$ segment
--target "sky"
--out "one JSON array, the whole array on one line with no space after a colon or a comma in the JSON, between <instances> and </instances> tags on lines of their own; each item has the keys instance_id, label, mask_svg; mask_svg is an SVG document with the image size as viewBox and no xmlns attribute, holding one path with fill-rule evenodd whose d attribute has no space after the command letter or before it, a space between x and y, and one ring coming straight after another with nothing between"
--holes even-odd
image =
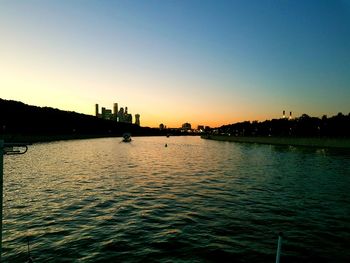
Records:
<instances>
[{"instance_id":1,"label":"sky","mask_svg":"<svg viewBox=\"0 0 350 263\"><path fill-rule=\"evenodd\" d=\"M91 115L95 115L95 104L112 109L115 102L121 107L128 107L129 113L140 114L141 126L158 127L161 122L168 127L179 127L187 121L194 127L201 125L216 127L241 121L263 120L281 117L283 109L297 117L304 113L318 117L325 115L332 116L340 112L346 114L350 113L350 0L302 0L230 0L136 0L132 1L86 0L21 0L0 0L0 98L20 101L31 105L52 107Z\"/></svg>"}]
</instances>

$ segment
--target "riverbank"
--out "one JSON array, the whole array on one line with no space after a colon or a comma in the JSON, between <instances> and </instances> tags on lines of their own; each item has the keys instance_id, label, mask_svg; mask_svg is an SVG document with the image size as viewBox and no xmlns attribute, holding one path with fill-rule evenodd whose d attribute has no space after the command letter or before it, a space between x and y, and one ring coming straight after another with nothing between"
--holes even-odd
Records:
<instances>
[{"instance_id":1,"label":"riverbank","mask_svg":"<svg viewBox=\"0 0 350 263\"><path fill-rule=\"evenodd\" d=\"M208 136L201 136L202 139L208 139L220 141L225 141L245 143L253 143L266 144L279 145L302 146L308 147L329 148L341 148L350 149L350 138L309 138L275 137L248 137L238 136L216 135L210 135Z\"/></svg>"},{"instance_id":2,"label":"riverbank","mask_svg":"<svg viewBox=\"0 0 350 263\"><path fill-rule=\"evenodd\" d=\"M26 143L39 143L59 141L66 140L70 140L91 139L99 138L120 137L121 139L122 135L120 134L83 134L61 135L27 135L15 134L13 135L0 135L0 140L4 140L5 142ZM132 137L138 137L142 136L149 137L157 136L161 137L166 136L165 134L149 133L143 134L132 134ZM197 134L183 133L172 133L171 136L198 136Z\"/></svg>"},{"instance_id":3,"label":"riverbank","mask_svg":"<svg viewBox=\"0 0 350 263\"><path fill-rule=\"evenodd\" d=\"M111 137L115 137L117 136L105 135L21 135L15 134L17 135L0 135L0 140L4 140L6 142L27 143L32 143L49 142L67 140L91 139L96 138Z\"/></svg>"}]
</instances>

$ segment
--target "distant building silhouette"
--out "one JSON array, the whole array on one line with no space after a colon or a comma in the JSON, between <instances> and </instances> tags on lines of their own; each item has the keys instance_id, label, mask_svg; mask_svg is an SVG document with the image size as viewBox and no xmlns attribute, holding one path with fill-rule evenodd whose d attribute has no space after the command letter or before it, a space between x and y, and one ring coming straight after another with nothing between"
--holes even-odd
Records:
<instances>
[{"instance_id":1,"label":"distant building silhouette","mask_svg":"<svg viewBox=\"0 0 350 263\"><path fill-rule=\"evenodd\" d=\"M162 130L165 128L164 124L162 122L159 126L159 129Z\"/></svg>"},{"instance_id":2,"label":"distant building silhouette","mask_svg":"<svg viewBox=\"0 0 350 263\"><path fill-rule=\"evenodd\" d=\"M113 106L113 119L116 121L118 121L117 115L118 113L118 103L114 103Z\"/></svg>"},{"instance_id":3,"label":"distant building silhouette","mask_svg":"<svg viewBox=\"0 0 350 263\"><path fill-rule=\"evenodd\" d=\"M112 120L113 118L112 110L108 109L107 109L104 107L102 107L102 118L108 120Z\"/></svg>"},{"instance_id":4,"label":"distant building silhouette","mask_svg":"<svg viewBox=\"0 0 350 263\"><path fill-rule=\"evenodd\" d=\"M105 112L106 108L104 107L102 107L101 111L101 115L102 119L105 119Z\"/></svg>"},{"instance_id":5,"label":"distant building silhouette","mask_svg":"<svg viewBox=\"0 0 350 263\"><path fill-rule=\"evenodd\" d=\"M99 117L99 105L97 104L95 104L95 116L98 117Z\"/></svg>"},{"instance_id":6,"label":"distant building silhouette","mask_svg":"<svg viewBox=\"0 0 350 263\"><path fill-rule=\"evenodd\" d=\"M191 124L189 123L184 123L182 126L182 130L186 131L191 130Z\"/></svg>"},{"instance_id":7,"label":"distant building silhouette","mask_svg":"<svg viewBox=\"0 0 350 263\"><path fill-rule=\"evenodd\" d=\"M121 107L118 111L118 103L114 103L113 106L113 111L104 107L101 108L101 114L99 114L99 105L97 104L95 104L95 115L96 117L108 120L113 120L117 122L130 123L132 123L132 114L130 114L128 113L128 109L129 108L125 107L125 112L123 107ZM138 123L139 123L139 119L138 119ZM140 117L140 114L139 116L138 118Z\"/></svg>"},{"instance_id":8,"label":"distant building silhouette","mask_svg":"<svg viewBox=\"0 0 350 263\"><path fill-rule=\"evenodd\" d=\"M282 118L285 119L287 118L286 113L286 112L284 109L282 113ZM292 118L292 110L291 112L290 110L288 119L291 120Z\"/></svg>"},{"instance_id":9,"label":"distant building silhouette","mask_svg":"<svg viewBox=\"0 0 350 263\"><path fill-rule=\"evenodd\" d=\"M135 124L139 126L140 126L140 114L135 114Z\"/></svg>"}]
</instances>

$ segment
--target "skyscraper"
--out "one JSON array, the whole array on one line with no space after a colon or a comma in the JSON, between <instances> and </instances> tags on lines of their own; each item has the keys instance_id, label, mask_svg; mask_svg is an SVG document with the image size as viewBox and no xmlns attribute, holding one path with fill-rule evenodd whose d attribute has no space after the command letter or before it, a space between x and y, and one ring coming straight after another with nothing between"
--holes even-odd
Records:
<instances>
[{"instance_id":1,"label":"skyscraper","mask_svg":"<svg viewBox=\"0 0 350 263\"><path fill-rule=\"evenodd\" d=\"M106 108L104 107L102 107L102 112L101 113L102 119L105 119L106 115Z\"/></svg>"},{"instance_id":2,"label":"skyscraper","mask_svg":"<svg viewBox=\"0 0 350 263\"><path fill-rule=\"evenodd\" d=\"M118 103L114 103L113 106L113 119L117 121L118 121Z\"/></svg>"},{"instance_id":3,"label":"skyscraper","mask_svg":"<svg viewBox=\"0 0 350 263\"><path fill-rule=\"evenodd\" d=\"M140 126L140 114L135 114L135 124L139 126Z\"/></svg>"},{"instance_id":4,"label":"skyscraper","mask_svg":"<svg viewBox=\"0 0 350 263\"><path fill-rule=\"evenodd\" d=\"M95 104L95 116L98 117L99 117L99 105L97 104Z\"/></svg>"}]
</instances>

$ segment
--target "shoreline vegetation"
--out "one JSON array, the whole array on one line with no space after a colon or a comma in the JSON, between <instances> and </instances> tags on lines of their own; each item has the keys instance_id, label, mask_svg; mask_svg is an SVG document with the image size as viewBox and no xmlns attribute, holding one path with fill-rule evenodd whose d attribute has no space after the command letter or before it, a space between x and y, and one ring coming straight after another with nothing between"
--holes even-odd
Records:
<instances>
[{"instance_id":1,"label":"shoreline vegetation","mask_svg":"<svg viewBox=\"0 0 350 263\"><path fill-rule=\"evenodd\" d=\"M219 141L225 141L243 143L249 143L268 144L273 145L296 146L310 147L325 148L329 148L350 149L350 138L332 138L300 137L272 137L260 136L262 137L256 136L240 136L218 135L204 135L200 137L203 139L207 139Z\"/></svg>"},{"instance_id":2,"label":"shoreline vegetation","mask_svg":"<svg viewBox=\"0 0 350 263\"><path fill-rule=\"evenodd\" d=\"M346 115L340 112L336 115L331 117L324 115L320 118L316 117L312 117L304 113L299 117L293 117L291 112L289 118L285 116L283 111L283 117L279 119L275 119L262 121L246 121L222 126L202 138L224 141L278 145L302 146L307 147L350 149L350 113Z\"/></svg>"},{"instance_id":3,"label":"shoreline vegetation","mask_svg":"<svg viewBox=\"0 0 350 263\"><path fill-rule=\"evenodd\" d=\"M145 127L130 123L121 122L117 122L113 120L106 120L95 116L61 110L48 107L39 107L25 104L21 102L9 100L4 100L0 98L0 139L9 142L34 143L39 142L48 142L62 140L89 139L95 138L120 137L125 133L131 133L133 137L142 136L165 136L169 134L172 136L183 135L192 135L194 134L183 132L178 129L164 129Z\"/></svg>"},{"instance_id":4,"label":"shoreline vegetation","mask_svg":"<svg viewBox=\"0 0 350 263\"><path fill-rule=\"evenodd\" d=\"M71 140L97 139L100 138L114 138L122 140L123 136L120 134L108 134L110 135L102 134L90 134L92 135L84 134L77 134L69 135L65 134L61 135L25 135L17 134L13 135L7 134L5 135L0 135L0 140L4 140L4 142L17 143L27 143L31 144L36 143L43 143L60 141ZM156 137L154 136L163 137L167 135L161 134L138 134L136 135L132 135L132 137L140 137L144 136L151 137ZM171 136L199 136L197 134L180 133L182 134L171 134Z\"/></svg>"},{"instance_id":5,"label":"shoreline vegetation","mask_svg":"<svg viewBox=\"0 0 350 263\"><path fill-rule=\"evenodd\" d=\"M59 141L70 140L91 139L101 138L112 137L122 137L120 136L116 136L108 135L110 136L102 135L85 135L87 134L81 135L27 135L15 134L13 135L8 134L4 135L0 135L0 140L4 140L5 142L26 143L42 143Z\"/></svg>"},{"instance_id":6,"label":"shoreline vegetation","mask_svg":"<svg viewBox=\"0 0 350 263\"><path fill-rule=\"evenodd\" d=\"M61 110L48 107L40 107L28 105L18 101L4 100L0 98L0 140L11 142L31 143L56 141L113 137L120 137L125 133L130 133L132 137L145 136L159 136L200 135L192 130L174 129L166 129L143 127L135 124L102 119L95 116ZM312 117L305 114L296 118L285 118L266 120L261 122L255 121L246 121L222 126L218 128L208 128L199 131L208 135L201 138L224 141L286 145L337 148L350 148L350 113L346 115L339 113L333 117L322 116L322 118Z\"/></svg>"}]
</instances>

